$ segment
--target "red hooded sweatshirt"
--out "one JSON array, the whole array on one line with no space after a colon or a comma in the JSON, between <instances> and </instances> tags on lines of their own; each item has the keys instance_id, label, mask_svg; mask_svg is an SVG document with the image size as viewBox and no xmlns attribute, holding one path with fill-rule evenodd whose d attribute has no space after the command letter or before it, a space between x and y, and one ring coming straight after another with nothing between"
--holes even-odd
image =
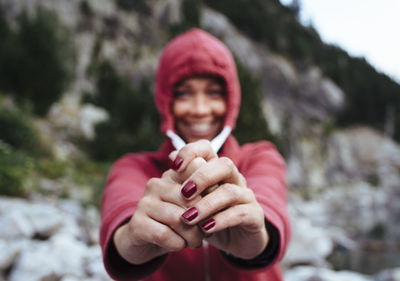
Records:
<instances>
[{"instance_id":1,"label":"red hooded sweatshirt","mask_svg":"<svg viewBox=\"0 0 400 281\"><path fill-rule=\"evenodd\" d=\"M260 256L252 260L244 260L226 254L207 244L201 248L192 250L188 248L159 257L142 265L133 265L124 260L117 252L113 243L113 234L118 227L129 220L143 194L147 181L153 177L161 177L162 173L169 168L168 154L174 150L171 140L167 140L157 152L148 152L125 155L114 164L109 174L107 183L102 197L101 212L102 217L100 233L100 239L105 267L111 277L117 280L147 280L151 281L208 280L223 281L246 280L269 280L276 281L283 280L279 263L287 248L290 235L290 225L286 207L287 188L285 182L285 165L282 158L271 143L264 141L240 146L230 134L217 155L229 157L246 179L248 187L253 190L259 203L263 209L270 238L267 248ZM164 134L168 131L176 132L174 126L174 119L170 111L173 95L173 86L183 79L194 75L211 74L221 77L225 81L227 102L227 113L223 125L234 128L240 104L240 88L235 64L230 52L223 43L211 35L199 29L193 29L173 39L165 48L160 59L157 75L155 101L162 119L161 129Z\"/></svg>"}]
</instances>

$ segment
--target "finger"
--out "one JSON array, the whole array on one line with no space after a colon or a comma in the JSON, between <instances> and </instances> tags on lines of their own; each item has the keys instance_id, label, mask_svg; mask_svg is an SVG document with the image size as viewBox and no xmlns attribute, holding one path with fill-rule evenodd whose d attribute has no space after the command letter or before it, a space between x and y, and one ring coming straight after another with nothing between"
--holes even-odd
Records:
<instances>
[{"instance_id":1,"label":"finger","mask_svg":"<svg viewBox=\"0 0 400 281\"><path fill-rule=\"evenodd\" d=\"M167 250L164 252L174 251L178 251L186 247L186 241L168 226L150 218L142 214L138 214L134 216L133 215L132 220L136 220L136 222L132 222L138 227L133 228L137 238L141 240L158 246Z\"/></svg>"},{"instance_id":2,"label":"finger","mask_svg":"<svg viewBox=\"0 0 400 281\"><path fill-rule=\"evenodd\" d=\"M197 201L201 199L200 197L194 197L190 200L186 200L182 197L180 192L181 184L175 183L170 177L164 176L161 178L152 178L147 182L144 195L138 204L145 206L146 209L148 209L155 204L162 202L172 203L185 209L190 207L194 205ZM171 173L175 173L175 172L171 170Z\"/></svg>"},{"instance_id":3,"label":"finger","mask_svg":"<svg viewBox=\"0 0 400 281\"><path fill-rule=\"evenodd\" d=\"M181 237L185 240L188 246L192 248L197 248L201 246L204 236L203 232L199 229L197 225L193 226L190 226L182 223L180 216L184 209L180 207L170 203L163 202L161 203L154 204L146 212L149 217L156 221L165 225L169 227L173 230Z\"/></svg>"},{"instance_id":4,"label":"finger","mask_svg":"<svg viewBox=\"0 0 400 281\"><path fill-rule=\"evenodd\" d=\"M173 170L177 170L181 165L183 161L183 158L179 158L177 159L178 152L177 150L173 150L168 156L170 162L170 166Z\"/></svg>"},{"instance_id":5,"label":"finger","mask_svg":"<svg viewBox=\"0 0 400 281\"><path fill-rule=\"evenodd\" d=\"M212 148L211 143L207 140L200 140L195 142L187 144L183 148L179 150L174 160L172 165L173 169L179 172L184 171L189 163L195 158L200 157L207 161L212 159L217 158L217 155Z\"/></svg>"},{"instance_id":6,"label":"finger","mask_svg":"<svg viewBox=\"0 0 400 281\"><path fill-rule=\"evenodd\" d=\"M246 187L246 180L240 173L236 167L230 159L225 157L221 157L210 161L203 165L192 174L182 185L181 192L184 198L189 199L195 197L209 187L222 182L227 183L231 183L239 186Z\"/></svg>"},{"instance_id":7,"label":"finger","mask_svg":"<svg viewBox=\"0 0 400 281\"><path fill-rule=\"evenodd\" d=\"M175 150L171 152L168 156L169 159L173 162L176 158L177 154L178 156L178 152L179 151Z\"/></svg>"},{"instance_id":8,"label":"finger","mask_svg":"<svg viewBox=\"0 0 400 281\"><path fill-rule=\"evenodd\" d=\"M190 162L186 168L186 169L181 172L176 172L174 171L175 174L170 173L172 174L171 175L176 182L181 184L186 180L196 171L203 165L206 163L207 163L204 159L200 157L196 157Z\"/></svg>"},{"instance_id":9,"label":"finger","mask_svg":"<svg viewBox=\"0 0 400 281\"><path fill-rule=\"evenodd\" d=\"M164 177L168 177L172 179L174 181L178 183L182 183L190 176L201 166L206 163L206 159L205 161L202 157L196 157L189 162L186 168L186 169L181 172L178 172L172 169L167 170L163 173L162 178ZM174 152L178 153L175 151L171 153L173 154Z\"/></svg>"},{"instance_id":10,"label":"finger","mask_svg":"<svg viewBox=\"0 0 400 281\"><path fill-rule=\"evenodd\" d=\"M212 217L199 222L200 227L204 231L206 235L216 233L225 229L232 228L238 226L242 227L248 234L255 233L265 232L264 216L261 209L260 211L255 205L251 204L240 204L228 208L216 214Z\"/></svg>"},{"instance_id":11,"label":"finger","mask_svg":"<svg viewBox=\"0 0 400 281\"><path fill-rule=\"evenodd\" d=\"M196 204L184 213L182 214L182 218L185 223L189 225L194 225L203 220L231 206L249 203L255 200L254 194L250 189L246 188L242 188L236 185L230 184L223 184L214 191L201 198Z\"/></svg>"},{"instance_id":12,"label":"finger","mask_svg":"<svg viewBox=\"0 0 400 281\"><path fill-rule=\"evenodd\" d=\"M210 193L211 193L218 188L219 188L219 184L215 184L215 185L209 187L202 192L201 195L203 197Z\"/></svg>"}]
</instances>

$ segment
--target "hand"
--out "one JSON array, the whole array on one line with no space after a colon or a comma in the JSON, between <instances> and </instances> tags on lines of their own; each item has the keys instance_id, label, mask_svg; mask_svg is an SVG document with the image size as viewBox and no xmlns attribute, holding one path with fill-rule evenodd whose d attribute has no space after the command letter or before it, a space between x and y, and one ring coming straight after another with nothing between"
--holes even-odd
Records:
<instances>
[{"instance_id":1,"label":"hand","mask_svg":"<svg viewBox=\"0 0 400 281\"><path fill-rule=\"evenodd\" d=\"M250 259L260 254L265 248L268 242L269 237L265 225L263 210L256 200L255 196L252 190L247 187L246 181L234 164L229 158L218 158L212 157L209 161L200 167L185 181L181 190L183 199L190 201L197 197L198 199L194 206L185 212L182 216L184 222L188 225L193 226L197 224L200 225L205 234L208 236L207 241L211 244L220 249L241 258ZM207 149L211 149L211 145L207 148L207 143L197 143L193 143L190 150L187 145L183 151L183 149L173 156L180 157L183 159L183 163L179 169L184 171L185 167L184 163L188 164L193 157L204 155L212 155ZM211 192L210 187L214 187Z\"/></svg>"},{"instance_id":2,"label":"hand","mask_svg":"<svg viewBox=\"0 0 400 281\"><path fill-rule=\"evenodd\" d=\"M171 251L179 251L187 246L194 248L201 246L204 234L196 224L192 226L182 223L180 216L186 209L197 202L199 198L188 200L183 199L179 192L181 184L199 167L205 163L204 158L196 157L185 165L185 171L178 173L170 169L163 174L161 178L153 178L148 181L144 194L139 202L135 211L129 222L118 228L114 236L114 240L117 250L124 259L134 264L140 264Z\"/></svg>"}]
</instances>

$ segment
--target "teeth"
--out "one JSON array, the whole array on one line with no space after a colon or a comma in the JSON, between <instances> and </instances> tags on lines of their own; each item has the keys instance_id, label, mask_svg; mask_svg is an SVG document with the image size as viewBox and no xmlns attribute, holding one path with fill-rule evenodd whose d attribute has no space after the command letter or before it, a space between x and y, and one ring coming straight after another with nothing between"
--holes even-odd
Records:
<instances>
[{"instance_id":1,"label":"teeth","mask_svg":"<svg viewBox=\"0 0 400 281\"><path fill-rule=\"evenodd\" d=\"M196 131L205 131L209 129L210 128L210 124L204 123L202 124L196 124L191 126L192 129Z\"/></svg>"}]
</instances>

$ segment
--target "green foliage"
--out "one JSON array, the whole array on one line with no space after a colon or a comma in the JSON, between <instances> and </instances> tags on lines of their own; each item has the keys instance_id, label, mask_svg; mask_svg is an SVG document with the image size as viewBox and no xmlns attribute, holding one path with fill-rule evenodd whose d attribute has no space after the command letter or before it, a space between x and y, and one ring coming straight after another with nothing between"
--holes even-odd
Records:
<instances>
[{"instance_id":1,"label":"green foliage","mask_svg":"<svg viewBox=\"0 0 400 281\"><path fill-rule=\"evenodd\" d=\"M14 110L10 110L0 106L0 140L10 145L15 149L20 149L31 152L38 151L39 145L38 135L36 131L33 126L29 123L28 119L22 112Z\"/></svg>"},{"instance_id":2,"label":"green foliage","mask_svg":"<svg viewBox=\"0 0 400 281\"><path fill-rule=\"evenodd\" d=\"M374 127L382 131L384 129L385 123L391 109L395 112L400 112L400 86L388 77L380 73L371 67L365 59L357 58L351 58L342 51L335 54L331 54L331 58L337 58L331 62L324 62L322 69L345 91L347 106L338 116L338 125L345 125L359 123L366 124ZM394 138L400 142L400 116L394 116L394 121L395 133Z\"/></svg>"},{"instance_id":3,"label":"green foliage","mask_svg":"<svg viewBox=\"0 0 400 281\"><path fill-rule=\"evenodd\" d=\"M373 239L382 240L385 238L386 234L386 228L384 223L376 223L371 229L369 235L369 237Z\"/></svg>"},{"instance_id":4,"label":"green foliage","mask_svg":"<svg viewBox=\"0 0 400 281\"><path fill-rule=\"evenodd\" d=\"M254 77L248 69L237 60L236 60L241 88L242 94L241 106L234 134L240 143L253 142L259 140L268 140L272 142L281 150L282 146L278 138L269 131L267 121L266 121L262 110L263 94L260 79Z\"/></svg>"},{"instance_id":5,"label":"green foliage","mask_svg":"<svg viewBox=\"0 0 400 281\"><path fill-rule=\"evenodd\" d=\"M42 158L44 159L39 159L37 165L37 172L41 175L47 178L51 179L55 179L60 178L66 175L68 164L64 162L56 161L52 159L46 158Z\"/></svg>"},{"instance_id":6,"label":"green foliage","mask_svg":"<svg viewBox=\"0 0 400 281\"><path fill-rule=\"evenodd\" d=\"M367 177L367 182L373 186L375 187L379 187L381 185L381 181L379 175L375 172L368 174Z\"/></svg>"},{"instance_id":7,"label":"green foliage","mask_svg":"<svg viewBox=\"0 0 400 281\"><path fill-rule=\"evenodd\" d=\"M199 26L200 20L200 1L198 0L183 0L181 6L181 12L183 17L183 21L186 25L191 26Z\"/></svg>"},{"instance_id":8,"label":"green foliage","mask_svg":"<svg viewBox=\"0 0 400 281\"><path fill-rule=\"evenodd\" d=\"M200 25L200 15L201 1L199 0L183 0L181 3L181 8L180 6L181 11L182 19L180 23L171 25L172 26L169 27L171 39L179 34L184 32L192 28L201 26Z\"/></svg>"},{"instance_id":9,"label":"green foliage","mask_svg":"<svg viewBox=\"0 0 400 281\"><path fill-rule=\"evenodd\" d=\"M111 164L107 162L80 161L73 162L75 163L70 163L71 173L71 177L73 182L80 186L86 186L90 188L91 195L88 202L83 203L93 205L100 207L101 196L106 182L108 172L110 168Z\"/></svg>"},{"instance_id":10,"label":"green foliage","mask_svg":"<svg viewBox=\"0 0 400 281\"><path fill-rule=\"evenodd\" d=\"M265 44L274 51L297 61L310 62L318 50L323 44L318 34L313 27L305 27L300 24L297 18L298 14L298 8L284 6L277 0L254 0L250 6L247 0L223 1L202 0L209 6L225 14L239 29L252 38Z\"/></svg>"},{"instance_id":11,"label":"green foliage","mask_svg":"<svg viewBox=\"0 0 400 281\"><path fill-rule=\"evenodd\" d=\"M0 194L8 196L24 196L27 194L24 185L24 181L27 175L32 168L32 159L28 157L24 154L16 151L9 145L4 142L0 138Z\"/></svg>"},{"instance_id":12,"label":"green foliage","mask_svg":"<svg viewBox=\"0 0 400 281\"><path fill-rule=\"evenodd\" d=\"M79 5L79 9L80 13L81 13L86 17L92 18L91 17L93 16L93 12L92 9L87 1L88 0L82 0Z\"/></svg>"},{"instance_id":13,"label":"green foliage","mask_svg":"<svg viewBox=\"0 0 400 281\"><path fill-rule=\"evenodd\" d=\"M120 77L110 62L103 62L94 67L93 73L97 80L96 82L97 90L93 95L87 96L85 101L89 102L106 109L110 116L110 120L96 125L96 138L92 141L88 147L93 157L98 160L113 160L125 153L134 151L147 150L153 150L159 147L162 140L161 134L159 128L159 117L154 105L152 92L149 83L142 80L136 88L128 79Z\"/></svg>"},{"instance_id":14,"label":"green foliage","mask_svg":"<svg viewBox=\"0 0 400 281\"><path fill-rule=\"evenodd\" d=\"M294 12L290 9L280 4L279 0L254 0L250 3L246 0L238 0L232 1L224 0L220 1L202 0L209 6L223 13L241 30L248 35L256 40L267 44L273 50L278 50L287 53L289 48L295 44L303 44L297 36L300 29ZM285 36L290 33L296 37Z\"/></svg>"},{"instance_id":15,"label":"green foliage","mask_svg":"<svg viewBox=\"0 0 400 281\"><path fill-rule=\"evenodd\" d=\"M400 112L400 86L387 76L377 72L368 62L363 59L350 57L345 51L335 46L324 44L318 34L312 26L305 27L298 22L296 10L282 5L278 0L252 0L251 5L245 0L223 0L219 1L203 0L204 3L226 15L238 29L254 39L267 45L273 51L289 58L300 66L306 66L312 64L319 66L325 74L344 90L346 96L347 108L337 116L337 124L343 126L354 124L365 124L383 130L385 121L390 112ZM394 116L394 138L400 142L400 116Z\"/></svg>"},{"instance_id":16,"label":"green foliage","mask_svg":"<svg viewBox=\"0 0 400 281\"><path fill-rule=\"evenodd\" d=\"M53 102L57 101L67 86L72 75L73 51L70 39L67 31L60 26L56 16L52 13L42 8L38 8L34 17L30 17L26 12L21 13L17 20L17 29L11 30L4 19L4 13L0 7L0 39L1 43L0 52L0 89L12 94L20 104L32 106L35 113L42 115L45 114Z\"/></svg>"}]
</instances>

